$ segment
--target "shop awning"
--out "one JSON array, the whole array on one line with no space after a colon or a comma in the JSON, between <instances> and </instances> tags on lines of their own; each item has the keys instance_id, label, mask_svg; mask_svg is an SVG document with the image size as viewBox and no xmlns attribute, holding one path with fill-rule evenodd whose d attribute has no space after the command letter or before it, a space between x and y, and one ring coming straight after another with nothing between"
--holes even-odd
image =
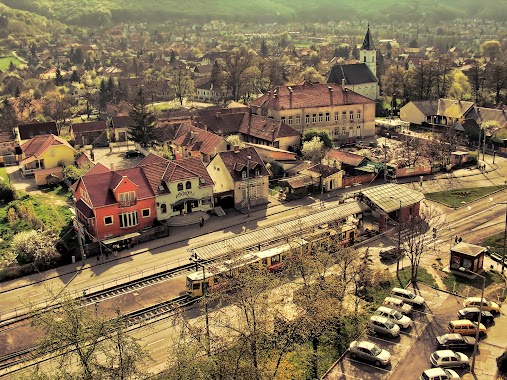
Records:
<instances>
[{"instance_id":1,"label":"shop awning","mask_svg":"<svg viewBox=\"0 0 507 380\"><path fill-rule=\"evenodd\" d=\"M105 240L102 241L103 244L107 244L105 245L111 244L124 240L140 236L140 233L139 233L135 232L137 233L132 233L125 235L109 239Z\"/></svg>"}]
</instances>

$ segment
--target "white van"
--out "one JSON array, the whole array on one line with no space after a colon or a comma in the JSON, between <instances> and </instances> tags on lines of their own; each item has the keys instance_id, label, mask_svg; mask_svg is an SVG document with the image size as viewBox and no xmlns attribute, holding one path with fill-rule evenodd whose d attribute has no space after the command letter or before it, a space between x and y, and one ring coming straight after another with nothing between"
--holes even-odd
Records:
<instances>
[{"instance_id":1,"label":"white van","mask_svg":"<svg viewBox=\"0 0 507 380\"><path fill-rule=\"evenodd\" d=\"M396 310L406 315L411 315L413 311L413 307L411 305L407 304L402 300L397 298L391 297L386 297L383 302L383 305L395 310Z\"/></svg>"}]
</instances>

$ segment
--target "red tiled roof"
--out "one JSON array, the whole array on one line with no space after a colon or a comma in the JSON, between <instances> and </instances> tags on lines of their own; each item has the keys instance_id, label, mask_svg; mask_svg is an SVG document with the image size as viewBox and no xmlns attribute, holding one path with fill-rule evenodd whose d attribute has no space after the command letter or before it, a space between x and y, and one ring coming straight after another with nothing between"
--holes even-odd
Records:
<instances>
[{"instance_id":1,"label":"red tiled roof","mask_svg":"<svg viewBox=\"0 0 507 380\"><path fill-rule=\"evenodd\" d=\"M89 132L104 131L107 129L106 124L104 121L94 121L92 122L88 122L78 123L72 124L71 128L74 132L75 133L84 133Z\"/></svg>"},{"instance_id":2,"label":"red tiled roof","mask_svg":"<svg viewBox=\"0 0 507 380\"><path fill-rule=\"evenodd\" d=\"M114 116L116 117L112 117L112 125L114 129L125 128L129 128L132 124L133 126L133 121L131 117L129 116Z\"/></svg>"},{"instance_id":3,"label":"red tiled roof","mask_svg":"<svg viewBox=\"0 0 507 380\"><path fill-rule=\"evenodd\" d=\"M355 167L361 164L366 158L363 156L343 151L332 149L327 154L327 159L330 160L335 160L343 163L347 165L353 166Z\"/></svg>"},{"instance_id":4,"label":"red tiled roof","mask_svg":"<svg viewBox=\"0 0 507 380\"><path fill-rule=\"evenodd\" d=\"M216 150L219 144L225 141L223 138L215 134L187 123L182 123L179 127L173 140L172 143L178 146L184 146L193 151L197 151L208 155L216 153Z\"/></svg>"},{"instance_id":5,"label":"red tiled roof","mask_svg":"<svg viewBox=\"0 0 507 380\"><path fill-rule=\"evenodd\" d=\"M269 109L279 110L290 109L297 109L315 107L324 107L334 105L361 104L374 103L374 101L359 94L334 83L317 84L303 83L302 85L288 86L280 86L248 104Z\"/></svg>"},{"instance_id":6,"label":"red tiled roof","mask_svg":"<svg viewBox=\"0 0 507 380\"><path fill-rule=\"evenodd\" d=\"M85 217L89 219L94 217L94 214L92 209L85 203L84 203L81 199L76 202L76 207Z\"/></svg>"},{"instance_id":7,"label":"red tiled roof","mask_svg":"<svg viewBox=\"0 0 507 380\"><path fill-rule=\"evenodd\" d=\"M28 141L21 145L21 149L25 155L25 160L31 157L39 157L51 146L64 145L68 147L73 150L73 148L63 139L52 134L48 135L42 135L36 136L32 138ZM19 164L23 165L23 161Z\"/></svg>"},{"instance_id":8,"label":"red tiled roof","mask_svg":"<svg viewBox=\"0 0 507 380\"><path fill-rule=\"evenodd\" d=\"M264 163L254 147L247 147L249 148L240 149L236 152L232 151L218 153L218 154L224 163L228 171L231 175L234 181L239 181L243 180L241 172L246 166L247 162L249 162L250 170L255 169L256 165L260 165L261 171L261 176L269 176L269 173ZM248 156L252 157L249 159L246 157Z\"/></svg>"},{"instance_id":9,"label":"red tiled roof","mask_svg":"<svg viewBox=\"0 0 507 380\"><path fill-rule=\"evenodd\" d=\"M254 114L243 113L243 117L239 128L239 132L246 135L251 136L267 141L274 142L278 137L297 136L301 134L287 125L271 118Z\"/></svg>"}]
</instances>

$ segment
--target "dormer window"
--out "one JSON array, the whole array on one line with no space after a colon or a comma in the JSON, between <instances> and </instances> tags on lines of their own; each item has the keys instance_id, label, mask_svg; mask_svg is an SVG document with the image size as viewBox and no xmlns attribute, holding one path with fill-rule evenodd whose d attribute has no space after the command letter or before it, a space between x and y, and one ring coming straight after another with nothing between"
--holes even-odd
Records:
<instances>
[{"instance_id":1,"label":"dormer window","mask_svg":"<svg viewBox=\"0 0 507 380\"><path fill-rule=\"evenodd\" d=\"M255 176L260 176L260 168L256 168L255 171Z\"/></svg>"},{"instance_id":2,"label":"dormer window","mask_svg":"<svg viewBox=\"0 0 507 380\"><path fill-rule=\"evenodd\" d=\"M178 183L177 185L177 189L178 191L182 191L183 189L183 183Z\"/></svg>"},{"instance_id":3,"label":"dormer window","mask_svg":"<svg viewBox=\"0 0 507 380\"><path fill-rule=\"evenodd\" d=\"M247 171L245 170L243 171L242 172L242 179L246 179L247 177Z\"/></svg>"},{"instance_id":4,"label":"dormer window","mask_svg":"<svg viewBox=\"0 0 507 380\"><path fill-rule=\"evenodd\" d=\"M189 188L190 190L192 186L190 181L187 181L185 185L185 187L188 191Z\"/></svg>"}]
</instances>

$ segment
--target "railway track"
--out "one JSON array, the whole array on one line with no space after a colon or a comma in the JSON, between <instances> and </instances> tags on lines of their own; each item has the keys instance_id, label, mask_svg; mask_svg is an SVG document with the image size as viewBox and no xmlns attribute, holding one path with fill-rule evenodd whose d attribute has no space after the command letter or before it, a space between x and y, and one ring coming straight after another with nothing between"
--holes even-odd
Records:
<instances>
[{"instance_id":1,"label":"railway track","mask_svg":"<svg viewBox=\"0 0 507 380\"><path fill-rule=\"evenodd\" d=\"M190 307L194 304L199 301L199 298L194 298L186 294L167 301L138 310L132 312L119 317L128 324L128 330L132 330L143 327L150 324L169 317L174 314L174 312L180 308ZM37 359L36 346L32 346L9 354L0 358L0 371L4 371L0 376L1 377L28 367L35 364L31 363L23 367L22 364L30 360ZM49 358L44 361L59 356L49 352ZM22 366L11 371L8 369L15 366Z\"/></svg>"},{"instance_id":2,"label":"railway track","mask_svg":"<svg viewBox=\"0 0 507 380\"><path fill-rule=\"evenodd\" d=\"M84 295L78 298L84 307L112 298L163 282L187 272L188 272L195 268L194 264L190 263L188 264L177 267L136 280L91 293L84 292ZM0 322L0 332L10 329L17 326L24 321L31 318L31 314L27 309L26 313L4 320ZM59 308L59 303L55 303L55 304L44 309L42 311L54 310Z\"/></svg>"}]
</instances>

